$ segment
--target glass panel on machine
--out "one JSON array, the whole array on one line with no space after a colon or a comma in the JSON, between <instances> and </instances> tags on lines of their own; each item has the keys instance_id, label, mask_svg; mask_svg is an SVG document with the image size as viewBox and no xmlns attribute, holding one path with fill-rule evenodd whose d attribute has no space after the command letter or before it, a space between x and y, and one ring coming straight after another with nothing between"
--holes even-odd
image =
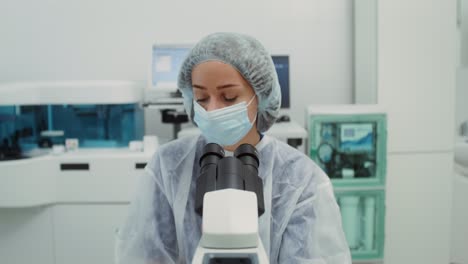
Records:
<instances>
[{"instance_id":1,"label":"glass panel on machine","mask_svg":"<svg viewBox=\"0 0 468 264\"><path fill-rule=\"evenodd\" d=\"M370 190L372 191L339 191L336 195L341 213L344 232L349 246L354 259L376 259L382 256L383 249L384 215L383 211L384 203L384 191Z\"/></svg>"},{"instance_id":2,"label":"glass panel on machine","mask_svg":"<svg viewBox=\"0 0 468 264\"><path fill-rule=\"evenodd\" d=\"M318 163L330 178L360 178L373 177L376 173L375 169L376 151L376 122L356 123L344 123L330 122L328 123L323 123L319 128L320 141L317 150Z\"/></svg>"},{"instance_id":3,"label":"glass panel on machine","mask_svg":"<svg viewBox=\"0 0 468 264\"><path fill-rule=\"evenodd\" d=\"M143 113L138 104L109 104L97 105L93 104L87 105L36 105L14 106L0 106L0 160L18 159L28 156L27 152L37 149L49 148L58 144L63 145L66 138L78 139L79 147L126 147L131 140L141 139L143 135Z\"/></svg>"}]
</instances>

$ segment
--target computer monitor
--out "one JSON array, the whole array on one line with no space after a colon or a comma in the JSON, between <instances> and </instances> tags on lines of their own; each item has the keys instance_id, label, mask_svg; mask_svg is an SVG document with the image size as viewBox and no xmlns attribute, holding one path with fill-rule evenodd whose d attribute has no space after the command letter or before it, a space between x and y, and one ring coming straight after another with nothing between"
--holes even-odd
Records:
<instances>
[{"instance_id":1,"label":"computer monitor","mask_svg":"<svg viewBox=\"0 0 468 264\"><path fill-rule=\"evenodd\" d=\"M289 56L287 55L272 55L272 57L278 77L281 90L282 99L281 102L281 108L289 108L290 106L290 97L289 86L290 82L289 77Z\"/></svg>"},{"instance_id":2,"label":"computer monitor","mask_svg":"<svg viewBox=\"0 0 468 264\"><path fill-rule=\"evenodd\" d=\"M151 77L151 88L159 91L176 92L177 90L177 79L180 68L184 60L188 54L191 49L192 45L184 45L180 44L170 45L158 45L153 45L152 54Z\"/></svg>"},{"instance_id":3,"label":"computer monitor","mask_svg":"<svg viewBox=\"0 0 468 264\"><path fill-rule=\"evenodd\" d=\"M192 45L184 44L160 45L154 44L152 51L151 80L151 90L159 92L177 92L177 79L180 68L184 60L192 48ZM272 57L278 77L281 90L282 99L281 108L290 108L289 75L289 55L273 55Z\"/></svg>"}]
</instances>

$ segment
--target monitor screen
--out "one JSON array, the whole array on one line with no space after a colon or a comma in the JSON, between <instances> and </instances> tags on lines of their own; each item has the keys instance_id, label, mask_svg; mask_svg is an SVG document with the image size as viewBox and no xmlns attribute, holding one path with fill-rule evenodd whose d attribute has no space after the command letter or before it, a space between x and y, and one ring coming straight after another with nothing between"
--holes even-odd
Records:
<instances>
[{"instance_id":1,"label":"monitor screen","mask_svg":"<svg viewBox=\"0 0 468 264\"><path fill-rule=\"evenodd\" d=\"M281 88L281 93L282 97L281 108L288 108L290 107L289 80L289 56L285 55L273 55L272 57L278 77L280 86Z\"/></svg>"},{"instance_id":2,"label":"monitor screen","mask_svg":"<svg viewBox=\"0 0 468 264\"><path fill-rule=\"evenodd\" d=\"M360 152L368 152L373 150L374 146L374 125L371 123L351 123L347 124L340 124L340 150L343 152L353 153Z\"/></svg>"},{"instance_id":3,"label":"monitor screen","mask_svg":"<svg viewBox=\"0 0 468 264\"><path fill-rule=\"evenodd\" d=\"M186 45L154 45L152 52L152 88L177 89L177 79L180 68L184 60L190 51L192 46ZM281 108L290 108L289 79L289 56L285 55L273 55L272 57L279 81L281 89L282 99Z\"/></svg>"},{"instance_id":4,"label":"monitor screen","mask_svg":"<svg viewBox=\"0 0 468 264\"><path fill-rule=\"evenodd\" d=\"M188 54L191 48L190 46L176 45L154 45L152 53L152 86L158 88L158 87L165 88L177 88L177 79L180 68L184 60Z\"/></svg>"}]
</instances>

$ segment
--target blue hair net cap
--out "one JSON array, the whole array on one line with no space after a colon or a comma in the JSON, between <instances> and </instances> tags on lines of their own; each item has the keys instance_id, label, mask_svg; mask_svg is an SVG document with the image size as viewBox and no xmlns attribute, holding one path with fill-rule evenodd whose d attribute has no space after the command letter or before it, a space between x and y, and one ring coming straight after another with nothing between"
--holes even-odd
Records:
<instances>
[{"instance_id":1,"label":"blue hair net cap","mask_svg":"<svg viewBox=\"0 0 468 264\"><path fill-rule=\"evenodd\" d=\"M257 127L258 131L263 132L267 131L274 123L278 116L281 103L281 93L277 74L272 59L270 55L259 41L247 35L235 33L214 33L205 37L194 46L183 63L178 78L178 86L184 98L184 105L192 120L194 115L193 106L193 90L191 77L193 68L200 63L212 60L217 60L230 65L239 71L244 78L252 87L258 98L258 106Z\"/></svg>"}]
</instances>

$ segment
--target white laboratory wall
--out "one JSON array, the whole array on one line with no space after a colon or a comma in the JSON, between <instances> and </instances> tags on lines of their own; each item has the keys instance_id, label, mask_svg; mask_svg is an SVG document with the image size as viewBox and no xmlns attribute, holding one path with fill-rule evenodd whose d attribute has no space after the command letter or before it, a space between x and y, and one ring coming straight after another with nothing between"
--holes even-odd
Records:
<instances>
[{"instance_id":1,"label":"white laboratory wall","mask_svg":"<svg viewBox=\"0 0 468 264\"><path fill-rule=\"evenodd\" d=\"M460 56L459 61L462 67L468 67L468 0L457 0L458 4L458 12L457 16L458 20L459 32L460 49L459 54Z\"/></svg>"},{"instance_id":2,"label":"white laboratory wall","mask_svg":"<svg viewBox=\"0 0 468 264\"><path fill-rule=\"evenodd\" d=\"M385 255L384 263L418 263L431 264L450 263L450 218L453 171L453 151L454 135L456 58L455 60L456 20L456 1L438 0L379 0L378 55L378 102L388 110L388 145L387 202Z\"/></svg>"},{"instance_id":3,"label":"white laboratory wall","mask_svg":"<svg viewBox=\"0 0 468 264\"><path fill-rule=\"evenodd\" d=\"M235 31L254 35L274 54L290 54L292 108L289 112L294 119L302 123L305 106L312 103L352 103L352 0L304 0L290 1L272 0L252 1L247 0L233 1L201 0L197 1L165 1L161 0L143 1L86 0L82 1L26 0L22 1L2 1L0 12L0 32L2 43L0 51L0 81L31 80L50 80L121 79L142 80L147 78L147 68L149 64L151 46L154 42L165 43L193 43L209 33L219 31Z\"/></svg>"},{"instance_id":4,"label":"white laboratory wall","mask_svg":"<svg viewBox=\"0 0 468 264\"><path fill-rule=\"evenodd\" d=\"M378 72L379 80L379 103L390 106L389 123L389 152L424 151L447 151L453 148L453 132L455 72L456 2L444 0L392 0L380 0L379 5L379 68Z\"/></svg>"},{"instance_id":5,"label":"white laboratory wall","mask_svg":"<svg viewBox=\"0 0 468 264\"><path fill-rule=\"evenodd\" d=\"M354 32L354 69L354 103L359 104L375 104L377 101L377 47L378 20L377 11L378 0L354 0L353 12Z\"/></svg>"}]
</instances>

